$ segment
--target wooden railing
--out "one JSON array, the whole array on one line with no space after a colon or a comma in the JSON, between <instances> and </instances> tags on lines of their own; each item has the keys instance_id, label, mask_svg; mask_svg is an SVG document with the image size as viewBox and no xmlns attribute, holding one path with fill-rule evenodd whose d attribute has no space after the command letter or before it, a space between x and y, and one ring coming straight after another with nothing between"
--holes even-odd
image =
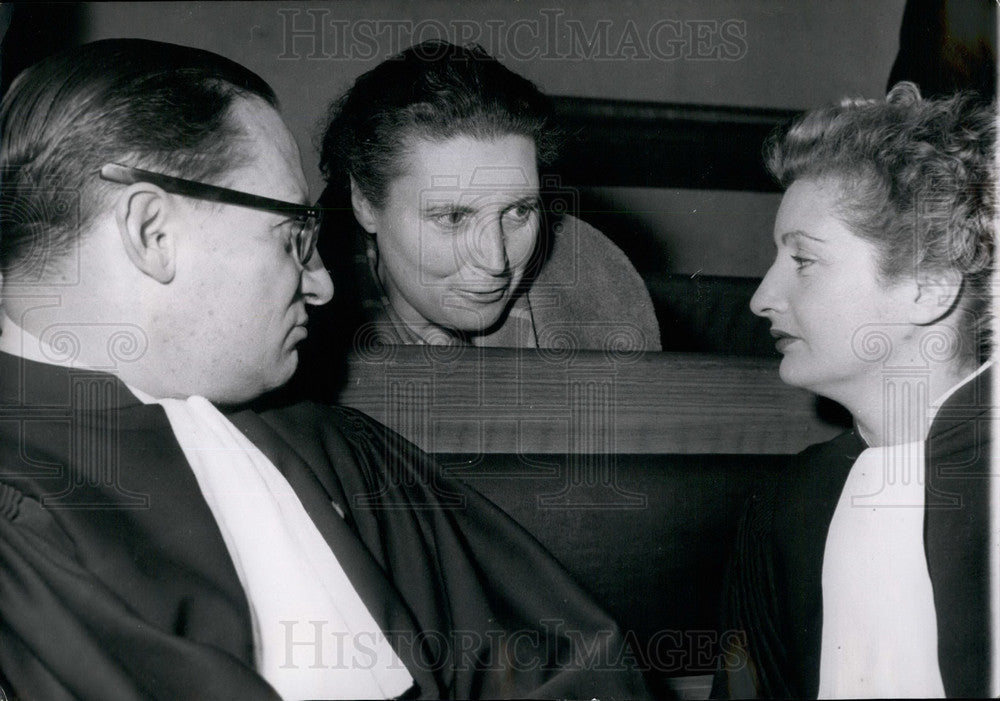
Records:
<instances>
[{"instance_id":1,"label":"wooden railing","mask_svg":"<svg viewBox=\"0 0 1000 701\"><path fill-rule=\"evenodd\" d=\"M394 429L430 453L535 453L792 454L811 444L834 436L841 428L818 417L813 395L783 385L778 377L776 360L693 354L407 346L374 346L356 351L348 361L347 378L338 402L361 410Z\"/></svg>"}]
</instances>

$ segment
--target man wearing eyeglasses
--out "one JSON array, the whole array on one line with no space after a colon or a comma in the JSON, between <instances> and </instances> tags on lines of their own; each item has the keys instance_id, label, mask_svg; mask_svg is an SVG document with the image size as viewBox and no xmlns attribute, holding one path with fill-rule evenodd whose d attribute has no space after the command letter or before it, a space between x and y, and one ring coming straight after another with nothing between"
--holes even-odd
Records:
<instances>
[{"instance_id":1,"label":"man wearing eyeglasses","mask_svg":"<svg viewBox=\"0 0 1000 701\"><path fill-rule=\"evenodd\" d=\"M222 57L203 51L139 40L108 40L79 47L41 62L16 79L0 107L0 265L4 274L0 343L0 699L218 699L556 697L637 697L645 693L616 628L533 540L476 493L443 479L430 459L364 415L344 409L304 405L255 412L247 403L288 381L297 365L296 345L306 334L307 306L328 302L334 290L315 248L319 214L308 202L297 146L276 111L273 92L259 77Z\"/></svg>"}]
</instances>

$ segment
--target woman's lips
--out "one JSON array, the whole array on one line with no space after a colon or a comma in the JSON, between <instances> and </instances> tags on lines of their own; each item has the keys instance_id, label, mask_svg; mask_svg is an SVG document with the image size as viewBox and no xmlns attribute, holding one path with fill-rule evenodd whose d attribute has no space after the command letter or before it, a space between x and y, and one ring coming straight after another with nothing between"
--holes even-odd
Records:
<instances>
[{"instance_id":1,"label":"woman's lips","mask_svg":"<svg viewBox=\"0 0 1000 701\"><path fill-rule=\"evenodd\" d=\"M782 353L794 342L801 339L783 331L772 329L770 332L772 336L776 339L775 346L778 351Z\"/></svg>"},{"instance_id":2,"label":"woman's lips","mask_svg":"<svg viewBox=\"0 0 1000 701\"><path fill-rule=\"evenodd\" d=\"M500 287L489 289L456 289L455 293L465 298L480 304L487 304L499 301L504 297L508 289L506 285Z\"/></svg>"}]
</instances>

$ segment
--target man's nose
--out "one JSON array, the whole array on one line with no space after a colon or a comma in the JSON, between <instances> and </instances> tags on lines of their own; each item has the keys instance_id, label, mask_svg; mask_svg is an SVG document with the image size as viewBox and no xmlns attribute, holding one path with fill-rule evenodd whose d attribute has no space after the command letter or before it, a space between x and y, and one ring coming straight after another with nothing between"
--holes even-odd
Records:
<instances>
[{"instance_id":1,"label":"man's nose","mask_svg":"<svg viewBox=\"0 0 1000 701\"><path fill-rule=\"evenodd\" d=\"M505 234L499 216L491 216L481 223L474 232L468 254L476 267L497 276L504 274L509 266L507 255Z\"/></svg>"},{"instance_id":2,"label":"man's nose","mask_svg":"<svg viewBox=\"0 0 1000 701\"><path fill-rule=\"evenodd\" d=\"M781 291L780 273L776 265L772 265L761 282L750 301L750 309L757 316L767 316L769 312L780 311L783 304L783 297Z\"/></svg>"},{"instance_id":3,"label":"man's nose","mask_svg":"<svg viewBox=\"0 0 1000 701\"><path fill-rule=\"evenodd\" d=\"M323 263L319 252L314 252L312 256L303 267L300 284L302 293L306 303L314 305L324 305L332 299L334 292L334 286L330 275Z\"/></svg>"}]
</instances>

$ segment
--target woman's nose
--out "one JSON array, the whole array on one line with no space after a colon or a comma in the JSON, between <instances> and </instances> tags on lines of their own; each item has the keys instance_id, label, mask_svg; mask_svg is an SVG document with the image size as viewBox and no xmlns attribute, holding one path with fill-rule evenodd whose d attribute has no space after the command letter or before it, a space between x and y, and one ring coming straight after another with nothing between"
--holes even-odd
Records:
<instances>
[{"instance_id":1,"label":"woman's nose","mask_svg":"<svg viewBox=\"0 0 1000 701\"><path fill-rule=\"evenodd\" d=\"M475 266L494 275L502 275L507 271L509 264L506 247L506 240L500 216L492 216L485 219L475 230L468 253Z\"/></svg>"},{"instance_id":2,"label":"woman's nose","mask_svg":"<svg viewBox=\"0 0 1000 701\"><path fill-rule=\"evenodd\" d=\"M782 298L780 292L780 274L776 269L776 265L772 265L756 290L750 301L750 309L755 315L765 316L770 312L779 311L782 303Z\"/></svg>"}]
</instances>

